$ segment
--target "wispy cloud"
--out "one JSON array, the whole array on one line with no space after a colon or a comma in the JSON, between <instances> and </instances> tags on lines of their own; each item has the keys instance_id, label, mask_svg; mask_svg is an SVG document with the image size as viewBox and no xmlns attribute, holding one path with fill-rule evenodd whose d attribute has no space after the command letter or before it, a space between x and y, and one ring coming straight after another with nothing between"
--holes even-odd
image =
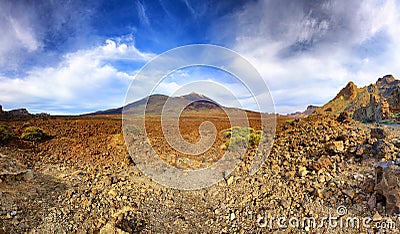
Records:
<instances>
[{"instance_id":1,"label":"wispy cloud","mask_svg":"<svg viewBox=\"0 0 400 234\"><path fill-rule=\"evenodd\" d=\"M143 3L139 1L137 1L136 4L137 4L138 12L141 22L145 25L149 27L150 27L150 21L146 13L146 11L145 7Z\"/></svg>"},{"instance_id":2,"label":"wispy cloud","mask_svg":"<svg viewBox=\"0 0 400 234\"><path fill-rule=\"evenodd\" d=\"M0 1L0 45L0 74L4 74L13 73L20 74L36 65L47 65L58 59L59 55L67 52L71 49L76 50L87 46L89 40L82 40L82 38L88 39L91 32L89 19L94 13L88 9L94 7L92 3L72 0L63 2L45 1L36 2L24 1Z\"/></svg>"},{"instance_id":3,"label":"wispy cloud","mask_svg":"<svg viewBox=\"0 0 400 234\"><path fill-rule=\"evenodd\" d=\"M399 16L396 12L400 9L399 4L393 0L377 1L373 0L363 1L283 1L266 0L246 3L243 9L223 18L221 22L214 27L214 35L220 38L246 57L257 67L269 85L279 112L290 112L303 109L309 104L322 104L334 96L348 81L352 80L361 85L366 85L374 81L380 76L390 73L400 75L400 69L397 65L400 61L400 33ZM222 28L230 22L230 27Z\"/></svg>"}]
</instances>

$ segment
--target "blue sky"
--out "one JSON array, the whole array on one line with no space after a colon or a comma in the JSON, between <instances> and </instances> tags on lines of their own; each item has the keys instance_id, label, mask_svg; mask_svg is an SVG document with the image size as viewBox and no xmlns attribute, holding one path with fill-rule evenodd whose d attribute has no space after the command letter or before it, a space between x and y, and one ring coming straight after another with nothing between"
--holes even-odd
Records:
<instances>
[{"instance_id":1,"label":"blue sky","mask_svg":"<svg viewBox=\"0 0 400 234\"><path fill-rule=\"evenodd\" d=\"M208 43L227 47L241 54L254 65L268 84L278 112L287 113L305 109L308 104L320 105L330 100L350 79L360 86L366 85L387 74L400 75L400 13L400 3L395 0L374 0L354 1L327 0L317 1L301 0L227 1L194 1L186 0L164 1L14 1L0 0L0 104L6 109L25 107L32 112L45 112L55 114L76 114L115 107L123 105L128 87L141 67L157 55L178 46L199 43ZM201 69L192 73L198 77L219 79L206 70L201 74ZM173 93L174 79L165 80L165 93ZM221 98L216 91L210 91L209 96ZM231 84L233 91L241 88ZM220 79L223 84L227 79Z\"/></svg>"}]
</instances>

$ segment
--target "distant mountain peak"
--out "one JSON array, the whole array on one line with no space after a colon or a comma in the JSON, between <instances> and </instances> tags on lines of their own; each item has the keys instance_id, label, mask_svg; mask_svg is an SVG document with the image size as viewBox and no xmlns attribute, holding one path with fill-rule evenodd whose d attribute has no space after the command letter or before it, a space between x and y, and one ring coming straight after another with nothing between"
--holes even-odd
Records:
<instances>
[{"instance_id":1,"label":"distant mountain peak","mask_svg":"<svg viewBox=\"0 0 400 234\"><path fill-rule=\"evenodd\" d=\"M209 110L218 108L223 107L215 101L202 94L199 94L195 92L191 92L191 93L184 95L176 97L171 97L161 94L153 94L134 102L128 104L123 107L90 113L89 115L115 114L122 114L125 109L125 113L143 114L144 109L146 109L146 113L149 114L159 115L162 111L165 104L168 99L172 108L173 107L183 105L187 106L187 110ZM169 112L168 108L166 111Z\"/></svg>"},{"instance_id":2,"label":"distant mountain peak","mask_svg":"<svg viewBox=\"0 0 400 234\"><path fill-rule=\"evenodd\" d=\"M202 94L197 93L195 92L191 92L191 93L184 95L180 96L179 98L185 99L189 101L199 101L204 100L208 101L216 103L214 102L216 101L214 101L210 98Z\"/></svg>"},{"instance_id":3,"label":"distant mountain peak","mask_svg":"<svg viewBox=\"0 0 400 234\"><path fill-rule=\"evenodd\" d=\"M302 112L298 111L294 113L288 114L288 116L296 118L303 118L308 116L315 112L319 107L320 106L310 105L308 106L307 106L306 110L305 110Z\"/></svg>"},{"instance_id":4,"label":"distant mountain peak","mask_svg":"<svg viewBox=\"0 0 400 234\"><path fill-rule=\"evenodd\" d=\"M390 74L388 75L386 75L381 78L378 79L377 83L391 83L396 80L394 76Z\"/></svg>"}]
</instances>

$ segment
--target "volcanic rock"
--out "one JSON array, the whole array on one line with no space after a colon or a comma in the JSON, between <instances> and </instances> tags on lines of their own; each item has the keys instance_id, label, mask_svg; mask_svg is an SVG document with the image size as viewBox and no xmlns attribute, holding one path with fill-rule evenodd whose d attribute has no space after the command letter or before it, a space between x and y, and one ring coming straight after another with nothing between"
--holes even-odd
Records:
<instances>
[{"instance_id":1,"label":"volcanic rock","mask_svg":"<svg viewBox=\"0 0 400 234\"><path fill-rule=\"evenodd\" d=\"M371 122L380 122L384 119L388 119L390 115L390 110L389 105L387 101L384 97L380 97L376 95L372 94L370 94L370 102L366 105L359 108L354 111L354 113L353 117L355 120Z\"/></svg>"},{"instance_id":2,"label":"volcanic rock","mask_svg":"<svg viewBox=\"0 0 400 234\"><path fill-rule=\"evenodd\" d=\"M386 211L389 215L396 214L400 214L400 180L399 182L400 174L400 167L392 162L382 162L376 165L375 173L375 191L379 194L385 197L386 205Z\"/></svg>"},{"instance_id":3,"label":"volcanic rock","mask_svg":"<svg viewBox=\"0 0 400 234\"><path fill-rule=\"evenodd\" d=\"M380 128L372 128L370 134L371 138L382 139L384 139L386 136L384 132L384 129Z\"/></svg>"}]
</instances>

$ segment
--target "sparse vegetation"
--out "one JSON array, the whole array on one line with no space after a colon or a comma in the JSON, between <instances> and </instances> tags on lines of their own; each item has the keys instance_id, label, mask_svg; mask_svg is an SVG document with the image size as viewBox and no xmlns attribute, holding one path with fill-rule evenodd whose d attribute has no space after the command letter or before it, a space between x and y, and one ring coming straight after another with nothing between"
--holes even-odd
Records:
<instances>
[{"instance_id":1,"label":"sparse vegetation","mask_svg":"<svg viewBox=\"0 0 400 234\"><path fill-rule=\"evenodd\" d=\"M225 144L227 149L237 149L237 147L243 148L252 147L256 147L259 145L260 141L262 138L262 130L253 130L255 129L249 127L247 128L236 126L233 127L225 130L223 132L224 137L228 139L226 143Z\"/></svg>"},{"instance_id":2,"label":"sparse vegetation","mask_svg":"<svg viewBox=\"0 0 400 234\"><path fill-rule=\"evenodd\" d=\"M0 125L0 143L4 143L10 140L13 136L11 132L7 129L7 127Z\"/></svg>"},{"instance_id":3,"label":"sparse vegetation","mask_svg":"<svg viewBox=\"0 0 400 234\"><path fill-rule=\"evenodd\" d=\"M23 140L32 141L37 142L42 141L48 138L49 137L41 128L32 126L25 129L26 130L22 133L21 138Z\"/></svg>"},{"instance_id":4,"label":"sparse vegetation","mask_svg":"<svg viewBox=\"0 0 400 234\"><path fill-rule=\"evenodd\" d=\"M126 135L127 133L128 135L131 134L135 135L143 133L142 132L142 131L138 126L134 125L127 125L129 126L125 126Z\"/></svg>"}]
</instances>

